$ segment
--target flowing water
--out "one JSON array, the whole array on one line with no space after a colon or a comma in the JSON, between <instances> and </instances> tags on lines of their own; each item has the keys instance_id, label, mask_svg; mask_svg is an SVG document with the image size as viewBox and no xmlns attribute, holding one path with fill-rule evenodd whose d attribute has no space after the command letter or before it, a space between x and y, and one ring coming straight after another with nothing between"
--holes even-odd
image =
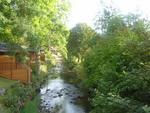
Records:
<instances>
[{"instance_id":1,"label":"flowing water","mask_svg":"<svg viewBox=\"0 0 150 113\"><path fill-rule=\"evenodd\" d=\"M40 92L41 100L41 111L44 113L85 113L84 108L77 104L77 100L78 100L83 97L83 95L79 89L73 85L65 82L62 78L58 77L58 78L48 80L47 84L46 84L42 87ZM60 74L62 70L62 66L63 67L59 61L53 69L53 74Z\"/></svg>"}]
</instances>

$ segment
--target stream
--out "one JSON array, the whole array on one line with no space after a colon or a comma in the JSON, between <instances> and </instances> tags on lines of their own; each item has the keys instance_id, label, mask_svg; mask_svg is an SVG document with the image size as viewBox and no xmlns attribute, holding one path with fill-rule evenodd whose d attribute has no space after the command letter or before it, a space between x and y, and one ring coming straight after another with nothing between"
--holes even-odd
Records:
<instances>
[{"instance_id":1,"label":"stream","mask_svg":"<svg viewBox=\"0 0 150 113\"><path fill-rule=\"evenodd\" d=\"M44 113L85 113L85 112L84 108L77 103L77 99L78 100L83 97L83 93L76 87L72 84L70 84L64 81L61 77L58 77L54 79L49 79L48 81L45 85L44 84L40 90L41 103L40 108L41 106L41 112ZM57 64L53 67L52 72L53 70L53 74L60 74L63 70L63 66L61 62L57 62Z\"/></svg>"}]
</instances>

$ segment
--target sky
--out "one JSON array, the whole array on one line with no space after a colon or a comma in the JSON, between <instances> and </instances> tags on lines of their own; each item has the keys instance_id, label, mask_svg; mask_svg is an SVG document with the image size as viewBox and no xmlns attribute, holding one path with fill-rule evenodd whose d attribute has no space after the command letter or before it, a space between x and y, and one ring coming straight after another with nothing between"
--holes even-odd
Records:
<instances>
[{"instance_id":1,"label":"sky","mask_svg":"<svg viewBox=\"0 0 150 113\"><path fill-rule=\"evenodd\" d=\"M69 0L71 4L71 9L68 20L67 25L70 28L74 27L77 23L86 23L92 27L93 27L94 19L98 13L101 9L102 5L100 1L101 0ZM138 12L143 14L145 16L143 17L148 17L150 20L150 0L103 0L105 3L112 4L124 14Z\"/></svg>"}]
</instances>

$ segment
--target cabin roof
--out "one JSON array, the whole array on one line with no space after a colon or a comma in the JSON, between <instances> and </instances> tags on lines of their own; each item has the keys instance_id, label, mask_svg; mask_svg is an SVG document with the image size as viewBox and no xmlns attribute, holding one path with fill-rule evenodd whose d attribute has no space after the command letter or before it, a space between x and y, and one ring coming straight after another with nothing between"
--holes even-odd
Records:
<instances>
[{"instance_id":1,"label":"cabin roof","mask_svg":"<svg viewBox=\"0 0 150 113\"><path fill-rule=\"evenodd\" d=\"M22 52L20 51L25 50L29 52L37 52L37 50L29 48L27 48L24 46L22 46L15 44L1 43L0 44L0 52L11 52L9 51L17 52ZM40 49L40 51L41 51L45 49Z\"/></svg>"},{"instance_id":2,"label":"cabin roof","mask_svg":"<svg viewBox=\"0 0 150 113\"><path fill-rule=\"evenodd\" d=\"M11 51L18 52L22 50L24 49L20 46L16 44L12 44L4 43L0 43L0 52L7 52Z\"/></svg>"},{"instance_id":3,"label":"cabin roof","mask_svg":"<svg viewBox=\"0 0 150 113\"><path fill-rule=\"evenodd\" d=\"M7 47L5 43L0 43L0 51L3 52L7 51Z\"/></svg>"}]
</instances>

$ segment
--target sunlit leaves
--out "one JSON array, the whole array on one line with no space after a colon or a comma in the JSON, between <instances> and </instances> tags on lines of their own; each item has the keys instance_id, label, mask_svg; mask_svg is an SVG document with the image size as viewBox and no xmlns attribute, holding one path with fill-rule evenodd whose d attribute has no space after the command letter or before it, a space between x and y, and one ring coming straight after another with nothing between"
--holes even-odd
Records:
<instances>
[{"instance_id":1,"label":"sunlit leaves","mask_svg":"<svg viewBox=\"0 0 150 113\"><path fill-rule=\"evenodd\" d=\"M64 33L67 31L63 26L65 26L64 22L65 20L64 16L65 16L68 9L67 1L63 2L60 0L10 0L2 0L0 6L0 34L0 40L5 42L9 42L7 41L9 38L9 41L13 41L13 43L18 43L27 47L28 48L33 48L37 50L41 48L42 47L56 46L60 46L64 47L65 43L65 41L64 41L67 35L67 34ZM64 43L59 43L52 45L51 46L51 42L57 42L57 40L61 40L59 41ZM58 36L61 34L61 37Z\"/></svg>"}]
</instances>

